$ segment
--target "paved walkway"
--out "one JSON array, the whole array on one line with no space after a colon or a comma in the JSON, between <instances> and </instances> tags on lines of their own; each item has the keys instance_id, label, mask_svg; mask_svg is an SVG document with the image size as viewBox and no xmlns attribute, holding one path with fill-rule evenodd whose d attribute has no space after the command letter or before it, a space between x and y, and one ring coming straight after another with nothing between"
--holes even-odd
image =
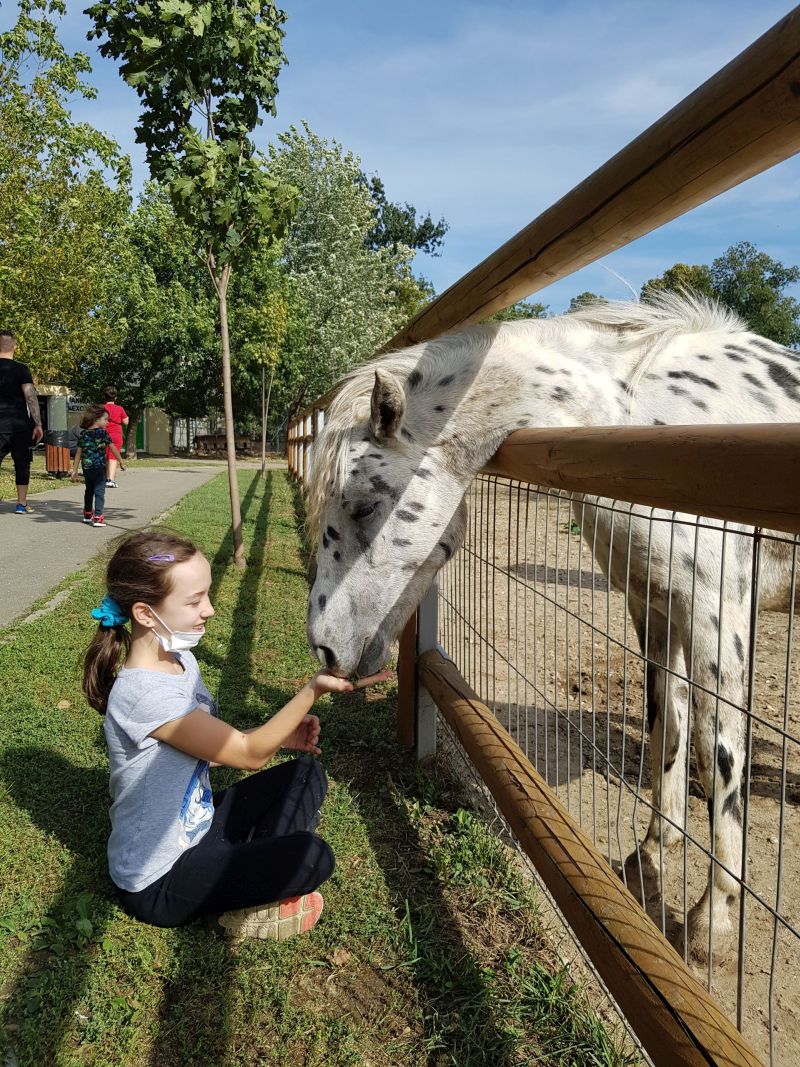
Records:
<instances>
[{"instance_id":1,"label":"paved walkway","mask_svg":"<svg viewBox=\"0 0 800 1067\"><path fill-rule=\"evenodd\" d=\"M178 467L144 468L118 474L119 489L108 489L106 493L106 529L96 528L81 523L83 482L31 496L29 501L35 512L30 516L15 515L15 501L0 501L0 626L6 625L26 611L32 603L98 553L113 538L126 531L141 528L171 507L187 493L225 469L224 463L203 463Z\"/></svg>"}]
</instances>

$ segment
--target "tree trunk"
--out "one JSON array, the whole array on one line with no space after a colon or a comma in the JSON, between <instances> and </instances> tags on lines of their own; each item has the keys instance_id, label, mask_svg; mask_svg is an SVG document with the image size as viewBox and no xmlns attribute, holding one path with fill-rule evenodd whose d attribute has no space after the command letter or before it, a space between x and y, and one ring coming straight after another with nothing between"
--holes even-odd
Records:
<instances>
[{"instance_id":1,"label":"tree trunk","mask_svg":"<svg viewBox=\"0 0 800 1067\"><path fill-rule=\"evenodd\" d=\"M271 390L275 372L274 364L271 368L269 387L265 396L265 368L262 363L262 464L261 471L262 479L265 475L266 467L266 452L267 430Z\"/></svg>"},{"instance_id":2,"label":"tree trunk","mask_svg":"<svg viewBox=\"0 0 800 1067\"><path fill-rule=\"evenodd\" d=\"M142 408L132 408L129 413L129 423L127 429L125 459L137 459L136 442L138 426L142 415Z\"/></svg>"},{"instance_id":3,"label":"tree trunk","mask_svg":"<svg viewBox=\"0 0 800 1067\"><path fill-rule=\"evenodd\" d=\"M226 431L226 445L230 491L234 562L237 567L244 568L246 564L244 552L241 514L236 464L231 378L231 367L227 307L227 291L231 270L230 265L225 265L219 279L215 281L219 305L222 358L224 412Z\"/></svg>"}]
</instances>

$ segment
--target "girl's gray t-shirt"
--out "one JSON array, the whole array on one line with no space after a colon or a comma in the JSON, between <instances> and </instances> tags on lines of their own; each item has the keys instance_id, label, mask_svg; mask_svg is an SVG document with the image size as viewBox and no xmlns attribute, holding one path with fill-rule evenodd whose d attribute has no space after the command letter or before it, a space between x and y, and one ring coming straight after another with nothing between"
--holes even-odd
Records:
<instances>
[{"instance_id":1,"label":"girl's gray t-shirt","mask_svg":"<svg viewBox=\"0 0 800 1067\"><path fill-rule=\"evenodd\" d=\"M149 736L156 729L199 708L217 717L219 708L203 682L194 656L189 652L176 653L185 671L180 675L164 674L150 670L121 668L110 694L104 726L110 766L111 819L112 829L108 845L109 872L119 889L137 893L165 874L185 850L196 844L210 828L214 812L208 761L199 760Z\"/></svg>"}]
</instances>

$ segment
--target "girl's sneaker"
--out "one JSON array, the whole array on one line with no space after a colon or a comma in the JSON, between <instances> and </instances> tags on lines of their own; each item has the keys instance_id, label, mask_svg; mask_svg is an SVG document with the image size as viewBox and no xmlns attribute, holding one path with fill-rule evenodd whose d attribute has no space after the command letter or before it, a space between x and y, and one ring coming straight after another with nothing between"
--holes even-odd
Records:
<instances>
[{"instance_id":1,"label":"girl's sneaker","mask_svg":"<svg viewBox=\"0 0 800 1067\"><path fill-rule=\"evenodd\" d=\"M94 516L93 511L84 511L83 514L82 522L86 524L92 524Z\"/></svg>"},{"instance_id":2,"label":"girl's sneaker","mask_svg":"<svg viewBox=\"0 0 800 1067\"><path fill-rule=\"evenodd\" d=\"M219 916L219 923L230 937L238 939L245 938L252 938L282 941L308 931L318 922L323 909L324 903L322 895L316 891L302 896L289 898L270 904L227 912Z\"/></svg>"},{"instance_id":3,"label":"girl's sneaker","mask_svg":"<svg viewBox=\"0 0 800 1067\"><path fill-rule=\"evenodd\" d=\"M118 486L116 481L110 479L105 482L106 488L117 488Z\"/></svg>"},{"instance_id":4,"label":"girl's sneaker","mask_svg":"<svg viewBox=\"0 0 800 1067\"><path fill-rule=\"evenodd\" d=\"M105 519L103 514L97 515L95 514L91 521L92 527L106 527Z\"/></svg>"}]
</instances>

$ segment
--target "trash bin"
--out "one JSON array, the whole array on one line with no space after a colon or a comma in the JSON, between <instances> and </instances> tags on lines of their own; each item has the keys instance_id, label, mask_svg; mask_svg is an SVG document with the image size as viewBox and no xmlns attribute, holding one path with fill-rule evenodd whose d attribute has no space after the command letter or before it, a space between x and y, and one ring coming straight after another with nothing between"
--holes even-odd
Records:
<instances>
[{"instance_id":1,"label":"trash bin","mask_svg":"<svg viewBox=\"0 0 800 1067\"><path fill-rule=\"evenodd\" d=\"M45 449L45 463L47 472L61 476L70 471L69 430L52 430L46 432L44 437Z\"/></svg>"}]
</instances>

